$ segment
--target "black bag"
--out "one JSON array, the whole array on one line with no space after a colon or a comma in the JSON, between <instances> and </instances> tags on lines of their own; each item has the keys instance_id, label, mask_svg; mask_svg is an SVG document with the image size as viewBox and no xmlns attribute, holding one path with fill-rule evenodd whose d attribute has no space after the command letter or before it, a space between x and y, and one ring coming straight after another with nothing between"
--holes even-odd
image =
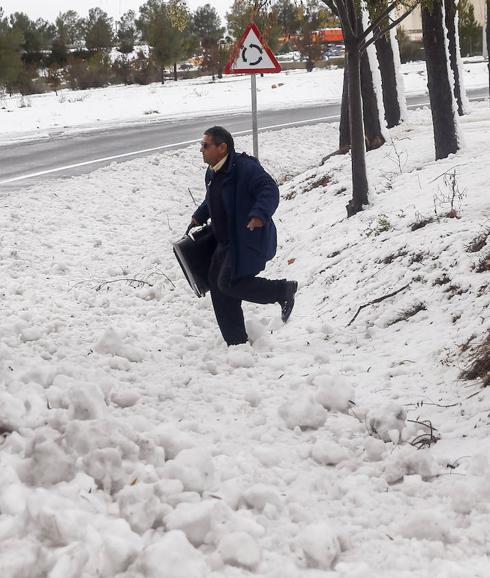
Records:
<instances>
[{"instance_id":1,"label":"black bag","mask_svg":"<svg viewBox=\"0 0 490 578\"><path fill-rule=\"evenodd\" d=\"M190 286L198 297L203 297L209 289L208 280L208 273L212 256L215 250L217 244L210 225L204 225L204 226L189 233L173 244L173 251L179 263Z\"/></svg>"}]
</instances>

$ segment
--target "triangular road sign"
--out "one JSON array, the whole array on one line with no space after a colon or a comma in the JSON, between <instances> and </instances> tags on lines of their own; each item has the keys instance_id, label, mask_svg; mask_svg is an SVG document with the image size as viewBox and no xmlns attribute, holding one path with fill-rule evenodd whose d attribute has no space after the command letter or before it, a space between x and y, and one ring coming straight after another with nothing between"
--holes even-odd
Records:
<instances>
[{"instance_id":1,"label":"triangular road sign","mask_svg":"<svg viewBox=\"0 0 490 578\"><path fill-rule=\"evenodd\" d=\"M240 73L246 74L265 73L275 73L281 71L281 66L263 38L254 22L249 23L241 37L235 46L230 59L227 64L224 70L225 74Z\"/></svg>"}]
</instances>

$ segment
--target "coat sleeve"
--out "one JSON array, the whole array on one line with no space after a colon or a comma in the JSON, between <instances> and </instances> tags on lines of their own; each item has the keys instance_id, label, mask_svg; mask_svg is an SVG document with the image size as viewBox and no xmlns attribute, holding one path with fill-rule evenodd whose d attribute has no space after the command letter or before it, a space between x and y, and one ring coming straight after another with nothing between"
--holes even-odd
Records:
<instances>
[{"instance_id":1,"label":"coat sleeve","mask_svg":"<svg viewBox=\"0 0 490 578\"><path fill-rule=\"evenodd\" d=\"M257 167L251 176L250 183L250 190L255 200L253 205L249 213L249 218L255 217L266 223L270 221L279 204L279 189L274 179L261 167Z\"/></svg>"},{"instance_id":2,"label":"coat sleeve","mask_svg":"<svg viewBox=\"0 0 490 578\"><path fill-rule=\"evenodd\" d=\"M208 205L206 199L205 199L193 214L193 218L199 222L201 224L203 224L207 222L210 216L209 211Z\"/></svg>"}]
</instances>

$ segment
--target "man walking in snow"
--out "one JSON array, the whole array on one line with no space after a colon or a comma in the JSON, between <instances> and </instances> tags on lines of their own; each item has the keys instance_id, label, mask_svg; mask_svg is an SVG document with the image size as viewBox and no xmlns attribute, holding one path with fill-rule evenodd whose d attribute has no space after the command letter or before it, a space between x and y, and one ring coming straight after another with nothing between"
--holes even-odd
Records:
<instances>
[{"instance_id":1,"label":"man walking in snow","mask_svg":"<svg viewBox=\"0 0 490 578\"><path fill-rule=\"evenodd\" d=\"M224 339L229 346L245 343L247 338L241 302L246 301L262 304L280 303L282 321L287 322L293 308L297 286L297 281L271 280L256 276L275 255L277 245L276 228L271 218L279 203L279 192L276 182L263 168L257 159L244 153L236 154L232 135L224 127L215 126L205 131L200 149L204 160L208 165L205 177L206 194L205 199L195 212L191 222L192 226L204 225L210 217L212 230L217 242L217 246L212 258L208 278L213 306L218 324Z\"/></svg>"}]
</instances>

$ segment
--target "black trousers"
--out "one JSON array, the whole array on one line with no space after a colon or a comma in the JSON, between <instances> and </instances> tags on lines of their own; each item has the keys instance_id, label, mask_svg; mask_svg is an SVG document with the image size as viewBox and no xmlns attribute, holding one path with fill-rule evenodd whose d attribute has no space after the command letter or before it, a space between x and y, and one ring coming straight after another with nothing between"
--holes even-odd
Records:
<instances>
[{"instance_id":1,"label":"black trousers","mask_svg":"<svg viewBox=\"0 0 490 578\"><path fill-rule=\"evenodd\" d=\"M275 303L284 300L286 288L286 280L271 280L260 277L248 276L231 281L231 255L228 247L218 244L211 261L208 278L213 307L220 330L224 339L228 345L234 345L245 343L248 337L246 332L241 302L246 301L261 304Z\"/></svg>"}]
</instances>

